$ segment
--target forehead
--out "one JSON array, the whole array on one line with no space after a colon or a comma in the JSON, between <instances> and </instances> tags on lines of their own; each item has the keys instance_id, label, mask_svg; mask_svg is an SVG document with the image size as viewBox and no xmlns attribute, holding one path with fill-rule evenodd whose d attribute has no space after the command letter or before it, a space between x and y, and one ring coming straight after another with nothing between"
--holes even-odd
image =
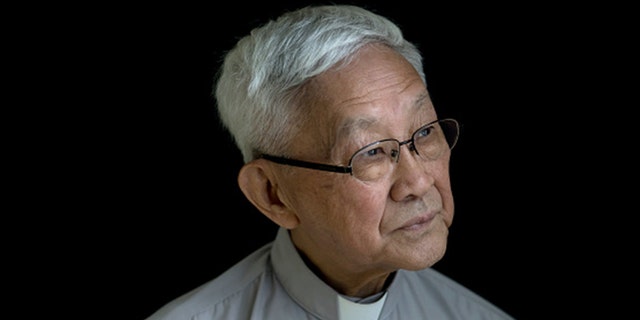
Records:
<instances>
[{"instance_id":1,"label":"forehead","mask_svg":"<svg viewBox=\"0 0 640 320\"><path fill-rule=\"evenodd\" d=\"M370 44L362 48L350 58L346 64L340 64L319 75L314 79L318 89L331 94L324 97L330 104L353 104L366 101L390 93L396 93L417 82L424 85L420 76L413 66L401 55L389 47L379 44Z\"/></svg>"},{"instance_id":2,"label":"forehead","mask_svg":"<svg viewBox=\"0 0 640 320\"><path fill-rule=\"evenodd\" d=\"M433 108L425 85L417 71L406 59L388 47L380 45L370 45L360 50L348 64L332 69L317 77L314 81L314 87L318 100L318 107L316 111L322 113L315 116L329 120L331 126L341 134L349 133L353 131L364 130L378 123L403 121L414 118L416 114L428 114Z\"/></svg>"}]
</instances>

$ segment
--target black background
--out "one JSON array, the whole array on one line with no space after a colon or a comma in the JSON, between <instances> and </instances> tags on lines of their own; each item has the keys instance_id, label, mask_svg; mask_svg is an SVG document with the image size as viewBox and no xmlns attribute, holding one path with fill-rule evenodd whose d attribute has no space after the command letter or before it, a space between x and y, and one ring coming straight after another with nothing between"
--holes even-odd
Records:
<instances>
[{"instance_id":1,"label":"black background","mask_svg":"<svg viewBox=\"0 0 640 320\"><path fill-rule=\"evenodd\" d=\"M249 204L237 187L236 176L242 162L239 152L219 125L211 92L214 77L225 51L252 29L285 11L321 1L271 1L254 3L237 2L220 4L162 3L76 8L82 14L67 29L76 41L66 55L78 68L71 90L81 107L73 112L73 125L59 127L69 137L59 149L71 153L55 171L55 180L44 185L60 192L59 180L73 185L49 201L65 212L50 221L69 226L58 230L57 241L41 243L47 251L60 253L58 259L42 259L72 274L53 288L52 295L70 282L69 277L80 280L76 295L92 297L85 304L102 317L122 319L143 319L172 299L209 280L273 238L276 227ZM440 2L378 1L334 1L362 5L395 21L423 53L428 86L439 115L457 118L462 124L462 135L453 153L451 172L456 208L447 254L434 267L501 307L518 319L535 319L572 314L585 309L588 300L576 299L603 280L591 278L586 285L584 272L590 273L605 251L596 240L581 235L576 221L587 220L584 212L600 210L593 205L585 208L577 204L598 196L586 186L591 182L575 156L586 152L574 142L584 136L574 128L585 108L582 96L593 91L579 54L591 47L594 28L585 28L580 8L538 3L503 4ZM62 267L62 252L78 263Z\"/></svg>"}]
</instances>

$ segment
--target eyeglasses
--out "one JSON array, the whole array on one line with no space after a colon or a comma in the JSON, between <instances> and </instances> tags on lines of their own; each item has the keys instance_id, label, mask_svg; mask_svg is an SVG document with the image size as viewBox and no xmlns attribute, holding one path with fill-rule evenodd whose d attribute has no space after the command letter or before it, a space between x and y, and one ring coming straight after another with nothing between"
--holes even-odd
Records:
<instances>
[{"instance_id":1,"label":"eyeglasses","mask_svg":"<svg viewBox=\"0 0 640 320\"><path fill-rule=\"evenodd\" d=\"M427 124L415 131L410 139L403 141L391 138L381 140L371 143L356 151L349 161L348 166L340 166L316 163L264 154L260 157L279 164L340 173L349 173L356 178L362 181L375 181L385 176L392 171L399 160L401 146L406 145L424 161L432 161L437 159L454 147L459 136L459 123L454 119L449 118L434 121Z\"/></svg>"}]
</instances>

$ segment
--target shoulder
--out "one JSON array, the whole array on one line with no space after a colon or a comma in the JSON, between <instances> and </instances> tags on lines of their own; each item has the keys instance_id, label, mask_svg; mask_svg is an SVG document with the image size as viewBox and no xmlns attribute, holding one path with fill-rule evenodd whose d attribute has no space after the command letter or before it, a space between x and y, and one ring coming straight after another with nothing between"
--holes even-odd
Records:
<instances>
[{"instance_id":1,"label":"shoulder","mask_svg":"<svg viewBox=\"0 0 640 320\"><path fill-rule=\"evenodd\" d=\"M214 279L200 286L169 302L150 316L147 320L154 320L169 319L173 320L184 319L227 319L240 318L238 313L242 311L242 306L250 305L250 300L255 299L257 292L261 286L269 285L269 279L273 279L269 259L269 254L272 244L269 243L251 254Z\"/></svg>"},{"instance_id":2,"label":"shoulder","mask_svg":"<svg viewBox=\"0 0 640 320\"><path fill-rule=\"evenodd\" d=\"M404 292L407 296L419 297L425 300L421 303L428 303L432 309L439 309L439 313L445 315L449 318L462 319L492 319L511 320L512 318L502 310L484 298L433 268L429 268L419 271L406 271L402 270L397 273L400 278L401 290L411 292Z\"/></svg>"}]
</instances>

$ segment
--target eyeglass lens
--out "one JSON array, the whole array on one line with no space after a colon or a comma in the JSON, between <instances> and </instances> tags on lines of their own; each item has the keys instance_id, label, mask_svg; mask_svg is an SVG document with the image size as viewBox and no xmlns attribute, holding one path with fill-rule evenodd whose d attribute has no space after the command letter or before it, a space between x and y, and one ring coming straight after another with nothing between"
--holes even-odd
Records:
<instances>
[{"instance_id":1,"label":"eyeglass lens","mask_svg":"<svg viewBox=\"0 0 640 320\"><path fill-rule=\"evenodd\" d=\"M393 139L385 139L373 143L358 151L351 159L351 166L353 170L353 175L357 178L364 181L372 181L381 178L390 172L398 161L400 152L400 141ZM436 122L428 124L420 128L413 134L412 139L408 141L407 146L417 153L422 160L434 160L439 158L444 152L453 148L457 141L459 128L457 122L452 119L443 119Z\"/></svg>"}]
</instances>

